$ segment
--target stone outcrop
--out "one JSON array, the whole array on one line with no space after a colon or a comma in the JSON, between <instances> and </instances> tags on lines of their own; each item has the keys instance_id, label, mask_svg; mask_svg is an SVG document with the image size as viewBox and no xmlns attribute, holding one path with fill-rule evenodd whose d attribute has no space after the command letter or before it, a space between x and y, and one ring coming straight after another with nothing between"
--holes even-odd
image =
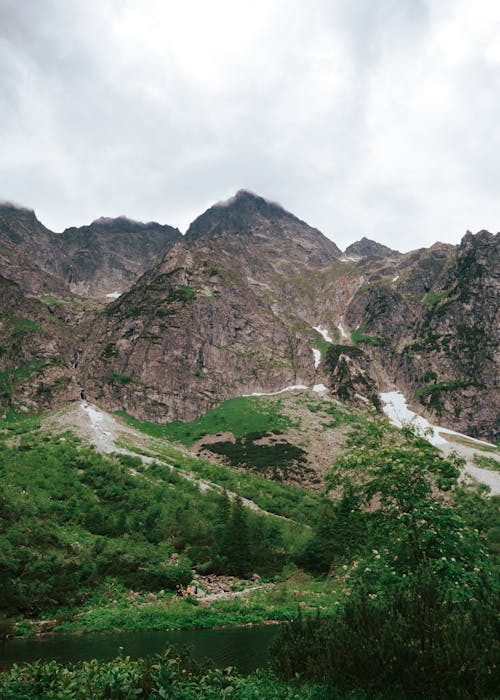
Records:
<instances>
[{"instance_id":1,"label":"stone outcrop","mask_svg":"<svg viewBox=\"0 0 500 700\"><path fill-rule=\"evenodd\" d=\"M415 410L428 413L435 422L478 437L499 439L498 349L499 345L500 236L482 231L475 235L468 232L458 247L436 245L429 249L407 254L401 264L404 270L396 283L378 282L367 289L361 288L350 303L346 317L349 323L359 325L363 346L374 360L383 383L394 383L406 393Z\"/></svg>"}]
</instances>

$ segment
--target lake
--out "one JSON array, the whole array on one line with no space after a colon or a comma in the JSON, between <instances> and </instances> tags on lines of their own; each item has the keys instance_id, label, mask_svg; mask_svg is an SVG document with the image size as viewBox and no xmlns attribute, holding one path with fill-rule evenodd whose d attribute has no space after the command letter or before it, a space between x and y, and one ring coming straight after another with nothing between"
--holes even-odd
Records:
<instances>
[{"instance_id":1,"label":"lake","mask_svg":"<svg viewBox=\"0 0 500 700\"><path fill-rule=\"evenodd\" d=\"M142 657L160 652L167 646L171 646L176 652L187 646L191 648L193 656L198 662L210 657L217 667L235 666L241 674L250 673L258 667L266 666L269 658L268 648L280 631L280 625L269 625L226 629L189 630L167 631L145 631L78 634L50 634L34 638L23 638L0 641L0 670L6 670L16 663L32 662L38 659L58 661L64 663L92 659L109 660L120 654L120 647L123 647L123 655L128 655L132 658Z\"/></svg>"}]
</instances>

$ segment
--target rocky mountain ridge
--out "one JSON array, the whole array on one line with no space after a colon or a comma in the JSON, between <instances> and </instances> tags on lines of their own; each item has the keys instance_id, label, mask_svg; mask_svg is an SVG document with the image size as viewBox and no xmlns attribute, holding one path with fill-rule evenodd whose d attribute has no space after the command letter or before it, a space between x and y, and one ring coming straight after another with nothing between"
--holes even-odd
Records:
<instances>
[{"instance_id":1,"label":"rocky mountain ridge","mask_svg":"<svg viewBox=\"0 0 500 700\"><path fill-rule=\"evenodd\" d=\"M54 292L60 295L99 296L127 290L139 276L159 260L174 242L181 238L180 232L173 227L152 222L147 223L137 222L124 217L111 218L101 217L87 226L69 228L59 234L49 230L38 220L34 211L3 203L0 207L0 273L20 283L27 293Z\"/></svg>"},{"instance_id":2,"label":"rocky mountain ridge","mask_svg":"<svg viewBox=\"0 0 500 700\"><path fill-rule=\"evenodd\" d=\"M30 314L44 314L72 388L52 395L53 405L83 393L110 410L123 409L137 417L156 421L191 420L226 398L254 392L273 392L291 385L326 384L340 399L380 408L379 392L397 387L405 392L412 406L443 424L478 437L498 438L498 234L467 234L458 247L440 244L404 255L383 246L357 260L346 259L332 241L276 204L243 190L228 202L215 205L195 220L184 237L172 233L168 250L143 272L128 266L125 279L120 243L139 232L152 238L150 256L171 233L156 224L137 224L126 219L98 220L84 229L67 229L74 260L82 240L95 240L95 247L112 240L102 269L114 285L113 265L117 263L125 287L122 296L106 306L78 304L68 299L57 306L47 301ZM17 244L32 235L51 245L54 235L26 213L6 229L0 208L0 234L23 279L37 276L25 265L27 244ZM3 371L18 378L16 391L3 398L4 405L32 407L38 400L18 377L26 355L2 354ZM98 283L80 264L79 290L95 289ZM33 285L26 283L16 291L22 318L26 293L33 294ZM6 348L12 336L0 333L0 344ZM37 261L42 275L47 262L40 254ZM367 252L371 242L359 241Z\"/></svg>"}]
</instances>

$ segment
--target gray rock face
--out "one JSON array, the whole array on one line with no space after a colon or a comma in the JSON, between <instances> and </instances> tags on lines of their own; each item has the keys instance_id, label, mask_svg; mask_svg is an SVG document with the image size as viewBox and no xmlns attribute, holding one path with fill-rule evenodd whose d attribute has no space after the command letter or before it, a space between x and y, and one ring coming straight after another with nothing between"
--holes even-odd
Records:
<instances>
[{"instance_id":1,"label":"gray rock face","mask_svg":"<svg viewBox=\"0 0 500 700\"><path fill-rule=\"evenodd\" d=\"M125 291L147 270L159 261L170 247L182 237L180 232L172 227L154 222L144 223L133 221L125 217L97 219L88 226L68 228L61 234L64 256L57 267L57 271L67 282L74 293L82 295L103 295L108 293Z\"/></svg>"},{"instance_id":2,"label":"gray rock face","mask_svg":"<svg viewBox=\"0 0 500 700\"><path fill-rule=\"evenodd\" d=\"M486 435L496 440L500 435L499 375L500 307L499 301L500 285L500 236L481 231L474 237L469 231L451 256L436 284L424 299L421 316L406 352L402 357L400 373L407 377L421 404L440 418L475 436Z\"/></svg>"},{"instance_id":3,"label":"gray rock face","mask_svg":"<svg viewBox=\"0 0 500 700\"><path fill-rule=\"evenodd\" d=\"M274 256L286 261L287 253L291 253L291 264L297 259L320 265L341 257L341 250L321 233L276 204L245 190L240 190L233 198L224 203L217 204L209 209L192 223L186 234L186 241L194 241L209 237L211 239L222 237L227 243L232 239L249 239L255 243L269 244Z\"/></svg>"},{"instance_id":4,"label":"gray rock face","mask_svg":"<svg viewBox=\"0 0 500 700\"><path fill-rule=\"evenodd\" d=\"M428 250L417 251L404 257L402 264L408 264L399 284L379 283L356 294L350 304L346 317L350 324L360 324L363 335L369 339L363 344L380 369L377 374L382 383L394 382L405 391L416 411L428 413L435 422L478 437L499 439L499 395L498 386L499 348L500 236L482 231L475 235L467 233L457 248L437 244Z\"/></svg>"},{"instance_id":5,"label":"gray rock face","mask_svg":"<svg viewBox=\"0 0 500 700\"><path fill-rule=\"evenodd\" d=\"M63 295L69 291L63 280L49 269L53 260L58 257L57 236L38 221L33 210L21 208L10 204L0 204L0 274L7 278L18 282L25 293L59 294Z\"/></svg>"},{"instance_id":6,"label":"gray rock face","mask_svg":"<svg viewBox=\"0 0 500 700\"><path fill-rule=\"evenodd\" d=\"M166 251L182 236L177 229L152 222L146 224L121 217L114 219L98 219L89 226L67 229L61 234L54 233L41 224L32 210L19 208L11 205L1 205L0 210L0 273L19 282L25 291L33 293L54 293L64 296L72 293L84 296L102 296L108 293L125 291L148 269L160 260Z\"/></svg>"},{"instance_id":7,"label":"gray rock face","mask_svg":"<svg viewBox=\"0 0 500 700\"><path fill-rule=\"evenodd\" d=\"M346 248L344 254L348 256L369 257L376 257L399 256L401 253L386 246L370 239L363 237L361 240L357 241Z\"/></svg>"},{"instance_id":8,"label":"gray rock face","mask_svg":"<svg viewBox=\"0 0 500 700\"><path fill-rule=\"evenodd\" d=\"M226 205L213 207L192 224L186 236L167 253L161 264L142 277L130 292L111 305L94 321L94 341L82 361L82 372L91 379L87 391L98 400L111 407L122 406L134 414L159 420L188 420L217 404L220 400L255 391L278 391L289 385L314 383L316 375L313 353L307 339L318 336L311 326L321 321L316 289L326 281L322 275L337 261L338 248L320 233L281 208L243 191ZM282 295L284 285L289 293Z\"/></svg>"},{"instance_id":9,"label":"gray rock face","mask_svg":"<svg viewBox=\"0 0 500 700\"><path fill-rule=\"evenodd\" d=\"M66 322L72 310L52 310L36 299L26 297L17 283L0 276L0 416L5 414L12 408L18 411L25 412L53 409L78 398L79 394L71 367L76 331L74 327L69 334Z\"/></svg>"}]
</instances>

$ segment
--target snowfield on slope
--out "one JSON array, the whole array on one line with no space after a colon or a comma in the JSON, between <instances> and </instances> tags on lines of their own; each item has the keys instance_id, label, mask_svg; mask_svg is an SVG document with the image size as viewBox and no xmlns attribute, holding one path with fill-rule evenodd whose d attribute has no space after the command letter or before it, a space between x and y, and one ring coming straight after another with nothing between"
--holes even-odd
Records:
<instances>
[{"instance_id":1,"label":"snowfield on slope","mask_svg":"<svg viewBox=\"0 0 500 700\"><path fill-rule=\"evenodd\" d=\"M314 326L313 329L315 330L323 336L324 340L328 342L333 343L333 341L327 329L322 327L322 326L317 325L319 326Z\"/></svg>"},{"instance_id":2,"label":"snowfield on slope","mask_svg":"<svg viewBox=\"0 0 500 700\"><path fill-rule=\"evenodd\" d=\"M424 437L447 456L454 451L466 460L464 471L478 481L489 486L493 495L500 494L500 473L478 467L473 462L474 454L483 447L494 447L494 445L446 428L433 425L425 418L417 414L409 409L404 395L398 391L380 393L381 399L384 405L383 409L391 422L398 427L408 424L415 426L417 430L424 433ZM478 448L476 448L453 441L453 437L463 438Z\"/></svg>"}]
</instances>

